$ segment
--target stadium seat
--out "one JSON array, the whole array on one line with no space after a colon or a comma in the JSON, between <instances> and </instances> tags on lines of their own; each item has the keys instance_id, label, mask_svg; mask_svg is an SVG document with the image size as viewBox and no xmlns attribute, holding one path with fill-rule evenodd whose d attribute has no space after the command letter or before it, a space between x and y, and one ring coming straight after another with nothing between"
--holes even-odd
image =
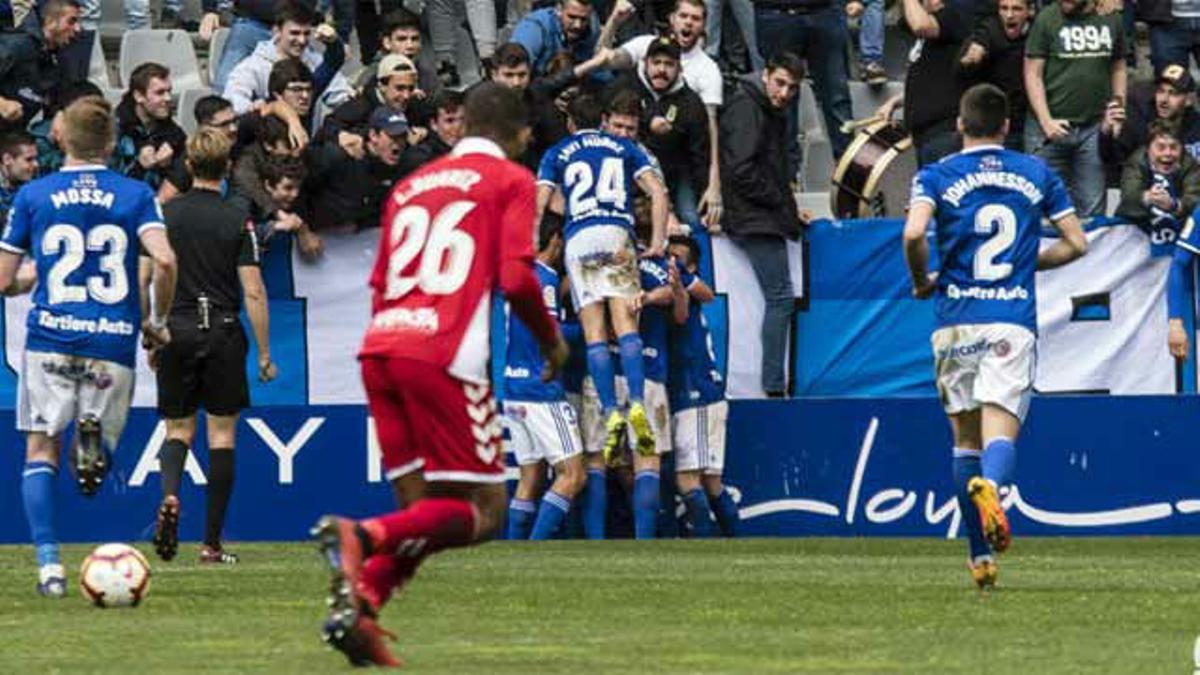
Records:
<instances>
[{"instance_id":1,"label":"stadium seat","mask_svg":"<svg viewBox=\"0 0 1200 675\"><path fill-rule=\"evenodd\" d=\"M93 38L93 47L89 67L88 80L100 87L105 88L111 86L107 62L104 55L100 37L98 35Z\"/></svg>"},{"instance_id":2,"label":"stadium seat","mask_svg":"<svg viewBox=\"0 0 1200 675\"><path fill-rule=\"evenodd\" d=\"M197 122L194 113L195 102L204 97L213 93L211 89L205 87L185 90L179 98L175 117L178 123L189 136L196 130Z\"/></svg>"},{"instance_id":3,"label":"stadium seat","mask_svg":"<svg viewBox=\"0 0 1200 675\"><path fill-rule=\"evenodd\" d=\"M854 119L861 119L869 117L874 114L878 107L894 95L903 93L903 82L890 81L882 87L874 88L863 82L850 81L849 88Z\"/></svg>"},{"instance_id":4,"label":"stadium seat","mask_svg":"<svg viewBox=\"0 0 1200 675\"><path fill-rule=\"evenodd\" d=\"M103 91L105 99L115 108L118 106L124 93L121 89L109 87L100 87Z\"/></svg>"},{"instance_id":5,"label":"stadium seat","mask_svg":"<svg viewBox=\"0 0 1200 675\"><path fill-rule=\"evenodd\" d=\"M828 188L833 168L833 161L830 141L824 126L824 121L811 84L805 80L801 85L798 97L801 154L801 163L799 180L802 191L817 192Z\"/></svg>"},{"instance_id":6,"label":"stadium seat","mask_svg":"<svg viewBox=\"0 0 1200 675\"><path fill-rule=\"evenodd\" d=\"M797 205L799 210L803 211L807 210L816 218L832 218L832 213L830 199L830 194L827 190L822 192L804 192L796 194Z\"/></svg>"},{"instance_id":7,"label":"stadium seat","mask_svg":"<svg viewBox=\"0 0 1200 675\"><path fill-rule=\"evenodd\" d=\"M207 75L209 86L213 83L219 62L230 32L230 28L220 28L214 32L213 36L208 49Z\"/></svg>"},{"instance_id":8,"label":"stadium seat","mask_svg":"<svg viewBox=\"0 0 1200 675\"><path fill-rule=\"evenodd\" d=\"M120 77L122 86L127 86L132 72L140 64L151 61L159 63L170 69L174 93L178 96L185 90L203 87L198 60L189 34L181 30L151 30L128 30L122 37L120 52Z\"/></svg>"}]
</instances>

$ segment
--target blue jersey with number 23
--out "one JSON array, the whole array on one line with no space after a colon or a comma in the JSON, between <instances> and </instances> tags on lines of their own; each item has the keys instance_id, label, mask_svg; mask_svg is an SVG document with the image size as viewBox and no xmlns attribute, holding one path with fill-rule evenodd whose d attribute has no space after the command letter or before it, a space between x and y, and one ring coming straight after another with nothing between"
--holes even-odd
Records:
<instances>
[{"instance_id":1,"label":"blue jersey with number 23","mask_svg":"<svg viewBox=\"0 0 1200 675\"><path fill-rule=\"evenodd\" d=\"M22 187L16 196L0 245L1 250L31 256L36 262L38 281L28 319L27 350L103 359L133 368L141 319L137 268L139 235L147 229L165 227L155 195L145 183L126 178L102 166L68 167Z\"/></svg>"},{"instance_id":2,"label":"blue jersey with number 23","mask_svg":"<svg viewBox=\"0 0 1200 675\"><path fill-rule=\"evenodd\" d=\"M1037 332L1035 281L1043 215L1055 221L1074 212L1068 192L1060 179L1042 160L996 146L976 146L924 167L913 180L911 204L926 203L933 206L937 248L941 262L938 283L936 314L939 326L966 324L1011 323Z\"/></svg>"}]
</instances>

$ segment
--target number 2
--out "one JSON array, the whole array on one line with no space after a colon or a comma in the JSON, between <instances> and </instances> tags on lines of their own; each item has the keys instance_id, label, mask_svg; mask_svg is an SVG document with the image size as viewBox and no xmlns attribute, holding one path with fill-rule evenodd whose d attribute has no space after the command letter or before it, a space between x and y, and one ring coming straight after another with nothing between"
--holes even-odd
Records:
<instances>
[{"instance_id":1,"label":"number 2","mask_svg":"<svg viewBox=\"0 0 1200 675\"><path fill-rule=\"evenodd\" d=\"M81 230L73 225L55 224L47 229L42 239L41 250L44 255L61 255L49 271L47 280L48 304L72 303L85 302L89 297L104 304L115 304L125 300L129 287L124 261L128 245L128 238L124 230L117 226L109 224L96 226L89 230L86 240ZM70 285L66 279L83 264L87 252L100 252L99 265L102 274L88 277L84 285Z\"/></svg>"},{"instance_id":2,"label":"number 2","mask_svg":"<svg viewBox=\"0 0 1200 675\"><path fill-rule=\"evenodd\" d=\"M569 189L568 208L569 214L581 214L595 209L598 202L603 202L623 208L626 202L626 193L624 181L624 166L621 158L609 157L602 160L598 183L589 164L581 161L568 165L564 173L564 183ZM592 195L593 184L596 188Z\"/></svg>"},{"instance_id":3,"label":"number 2","mask_svg":"<svg viewBox=\"0 0 1200 675\"><path fill-rule=\"evenodd\" d=\"M389 243L393 250L389 258L385 299L394 300L402 297L418 286L426 293L436 295L448 295L458 290L467 279L476 245L470 234L456 228L476 206L475 202L457 201L447 205L431 220L429 212L425 207L413 205L400 210L392 220ZM404 272L420 254L421 258L416 275L404 276Z\"/></svg>"},{"instance_id":4,"label":"number 2","mask_svg":"<svg viewBox=\"0 0 1200 675\"><path fill-rule=\"evenodd\" d=\"M1015 214L1009 207L997 204L990 204L979 209L976 214L974 224L975 234L992 236L978 248L974 257L974 278L983 281L993 281L1007 278L1012 272L1012 263L995 263L995 258L1011 247L1016 238L1017 222Z\"/></svg>"}]
</instances>

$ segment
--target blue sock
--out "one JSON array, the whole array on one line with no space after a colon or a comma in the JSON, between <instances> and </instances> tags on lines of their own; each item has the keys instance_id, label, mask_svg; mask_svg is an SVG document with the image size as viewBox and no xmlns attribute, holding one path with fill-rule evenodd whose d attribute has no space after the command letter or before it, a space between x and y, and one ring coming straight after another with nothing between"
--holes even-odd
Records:
<instances>
[{"instance_id":1,"label":"blue sock","mask_svg":"<svg viewBox=\"0 0 1200 675\"><path fill-rule=\"evenodd\" d=\"M57 468L48 462L27 462L24 468L22 482L22 496L39 567L44 565L60 563L59 550L55 528L55 486L57 475Z\"/></svg>"},{"instance_id":2,"label":"blue sock","mask_svg":"<svg viewBox=\"0 0 1200 675\"><path fill-rule=\"evenodd\" d=\"M709 498L711 508L715 515L722 537L737 537L740 526L740 515L737 507L728 489L724 488L718 496Z\"/></svg>"},{"instance_id":3,"label":"blue sock","mask_svg":"<svg viewBox=\"0 0 1200 675\"><path fill-rule=\"evenodd\" d=\"M553 538L565 519L570 509L571 500L549 489L543 497L539 511L530 536L531 540L545 540Z\"/></svg>"},{"instance_id":4,"label":"blue sock","mask_svg":"<svg viewBox=\"0 0 1200 675\"><path fill-rule=\"evenodd\" d=\"M633 505L635 532L635 539L652 539L657 537L657 523L660 499L659 485L660 475L658 471L641 471L636 474L634 485Z\"/></svg>"},{"instance_id":5,"label":"blue sock","mask_svg":"<svg viewBox=\"0 0 1200 675\"><path fill-rule=\"evenodd\" d=\"M953 469L959 506L967 533L970 557L973 561L982 556L990 556L992 552L984 537L979 513L968 493L968 482L973 477L982 475L980 454L979 450L968 450L957 448L953 449Z\"/></svg>"},{"instance_id":6,"label":"blue sock","mask_svg":"<svg viewBox=\"0 0 1200 675\"><path fill-rule=\"evenodd\" d=\"M508 516L508 540L525 540L530 538L530 534L538 509L537 505L532 501L514 498L510 501Z\"/></svg>"},{"instance_id":7,"label":"blue sock","mask_svg":"<svg viewBox=\"0 0 1200 675\"><path fill-rule=\"evenodd\" d=\"M711 512L707 497L702 489L697 487L683 495L688 520L692 527L693 536L697 538L707 538L712 536Z\"/></svg>"},{"instance_id":8,"label":"blue sock","mask_svg":"<svg viewBox=\"0 0 1200 675\"><path fill-rule=\"evenodd\" d=\"M630 402L641 402L644 397L644 364L642 351L643 345L641 337L636 333L630 333L618 339L622 369L628 384Z\"/></svg>"},{"instance_id":9,"label":"blue sock","mask_svg":"<svg viewBox=\"0 0 1200 675\"><path fill-rule=\"evenodd\" d=\"M587 482L581 497L584 534L588 540L604 540L606 535L607 495L606 473L604 469L590 468L587 471Z\"/></svg>"},{"instance_id":10,"label":"blue sock","mask_svg":"<svg viewBox=\"0 0 1200 675\"><path fill-rule=\"evenodd\" d=\"M600 402L606 416L617 407L615 388L615 372L607 343L600 342L587 344L587 355L588 371L592 378Z\"/></svg>"},{"instance_id":11,"label":"blue sock","mask_svg":"<svg viewBox=\"0 0 1200 675\"><path fill-rule=\"evenodd\" d=\"M1014 442L1010 439L1002 437L997 437L988 442L982 456L982 471L985 478L994 483L997 487L1011 485L1015 477L1016 449Z\"/></svg>"}]
</instances>

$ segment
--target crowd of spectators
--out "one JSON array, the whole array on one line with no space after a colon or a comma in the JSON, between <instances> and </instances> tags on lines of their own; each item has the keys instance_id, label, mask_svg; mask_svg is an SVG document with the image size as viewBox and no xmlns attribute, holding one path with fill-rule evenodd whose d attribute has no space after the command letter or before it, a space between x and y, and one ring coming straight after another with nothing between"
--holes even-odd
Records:
<instances>
[{"instance_id":1,"label":"crowd of spectators","mask_svg":"<svg viewBox=\"0 0 1200 675\"><path fill-rule=\"evenodd\" d=\"M605 112L606 126L640 140L662 169L677 226L725 233L748 254L767 299L763 385L768 393L782 393L793 295L785 243L798 236L807 217L792 199L800 161L797 90L808 76L835 159L850 143L852 76L873 86L884 85L885 0L511 0L504 6L490 0L203 0L204 13L193 27L202 43L223 26L230 28L213 70L213 94L197 101L193 112L198 126L220 129L236 142L228 196L243 200L267 243L275 236L292 236L305 257L321 256L323 233L376 226L379 203L397 179L445 153L463 136L463 91L483 77L523 92L534 137L522 162L535 171L544 152L569 133L571 100L589 94ZM1010 147L1040 155L1064 176L1080 214L1102 214L1106 187L1121 188L1120 215L1153 228L1178 227L1200 194L1200 123L1189 59L1200 57L1200 0L1145 0L1124 8L1115 0L945 0L896 0L895 12L911 43L902 91L875 114L899 119L913 136L919 165L939 160L960 145L955 120L960 92L979 81L999 85L1010 98ZM55 114L73 99L103 93L86 81L99 10L99 0L33 0L0 4L0 82L0 200L29 178L58 168ZM119 131L113 168L149 183L166 203L191 187L185 160L187 135L177 122L170 69L149 60L133 69L117 109ZM145 0L124 3L129 28L180 26L180 2L167 0L155 21ZM1153 81L1129 83L1129 64L1136 61L1134 19L1148 26ZM480 66L462 62L464 35Z\"/></svg>"}]
</instances>

